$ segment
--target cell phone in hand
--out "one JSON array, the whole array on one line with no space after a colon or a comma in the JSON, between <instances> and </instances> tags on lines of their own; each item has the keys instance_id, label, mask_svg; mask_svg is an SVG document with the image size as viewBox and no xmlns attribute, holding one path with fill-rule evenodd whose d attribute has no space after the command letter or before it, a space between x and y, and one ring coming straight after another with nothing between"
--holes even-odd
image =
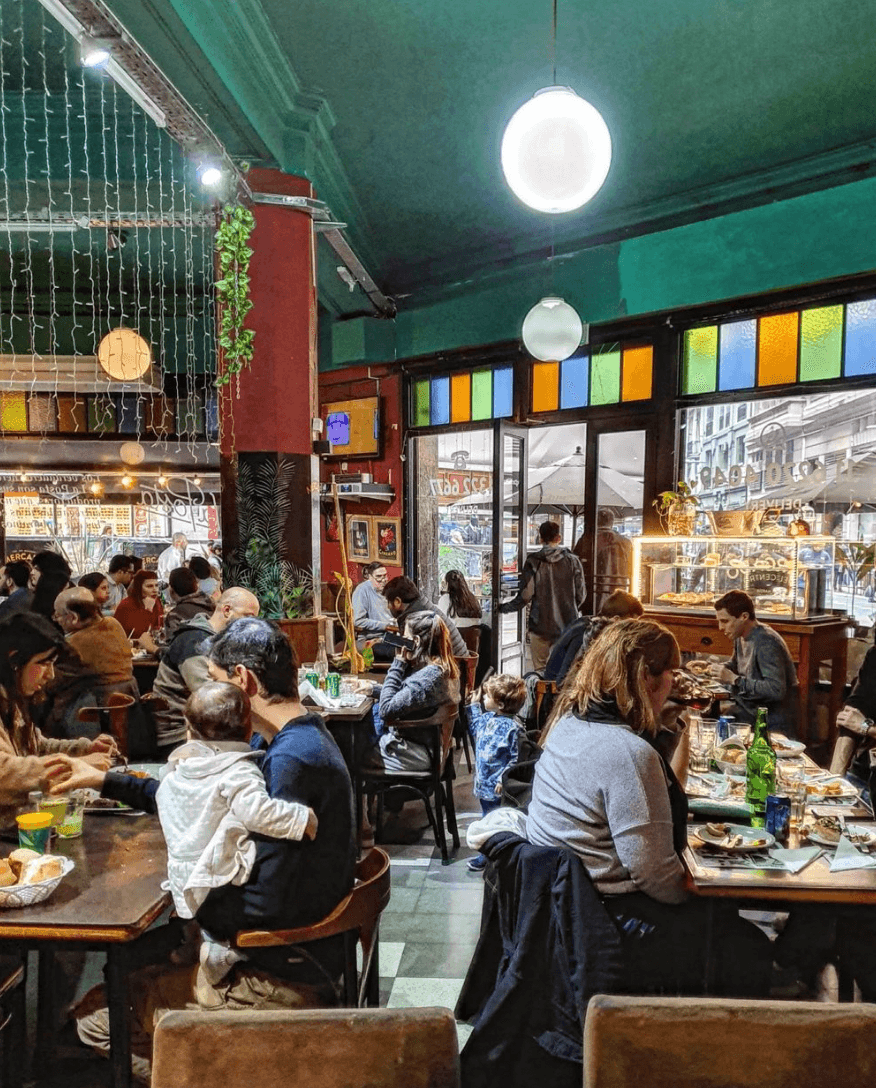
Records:
<instances>
[{"instance_id":1,"label":"cell phone in hand","mask_svg":"<svg viewBox=\"0 0 876 1088\"><path fill-rule=\"evenodd\" d=\"M416 644L414 640L406 638L395 632L387 630L384 633L383 641L389 645L402 648L409 650L415 650Z\"/></svg>"}]
</instances>

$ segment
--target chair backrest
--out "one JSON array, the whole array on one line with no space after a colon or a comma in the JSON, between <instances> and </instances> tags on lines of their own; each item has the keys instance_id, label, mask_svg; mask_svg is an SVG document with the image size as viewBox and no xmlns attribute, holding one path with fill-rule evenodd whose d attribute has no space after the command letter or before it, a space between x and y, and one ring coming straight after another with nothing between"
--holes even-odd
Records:
<instances>
[{"instance_id":1,"label":"chair backrest","mask_svg":"<svg viewBox=\"0 0 876 1088\"><path fill-rule=\"evenodd\" d=\"M129 708L135 703L135 699L128 695L120 693L111 693L107 698L105 706L83 707L78 710L77 717L80 722L97 723L106 728L116 741L122 755L128 755L128 725L127 718Z\"/></svg>"},{"instance_id":2,"label":"chair backrest","mask_svg":"<svg viewBox=\"0 0 876 1088\"><path fill-rule=\"evenodd\" d=\"M170 1011L156 1025L153 1044L152 1088L214 1088L218 1084L259 1088L335 1088L354 1085L379 1085L383 1088L460 1088L457 1030L450 1010L441 1008L383 1009L268 1011Z\"/></svg>"},{"instance_id":3,"label":"chair backrest","mask_svg":"<svg viewBox=\"0 0 876 1088\"><path fill-rule=\"evenodd\" d=\"M466 657L455 657L454 659L459 669L460 675L459 683L460 691L460 698L463 703L467 695L475 688L475 677L479 660L478 653L473 653Z\"/></svg>"},{"instance_id":4,"label":"chair backrest","mask_svg":"<svg viewBox=\"0 0 876 1088\"><path fill-rule=\"evenodd\" d=\"M811 1002L595 995L589 1003L585 1023L584 1088L630 1088L644 1084L651 1088L798 1088L822 1088L827 1076L835 1083L868 1084L876 1073L876 1049L872 1045L876 1023L876 1004L828 1004Z\"/></svg>"},{"instance_id":5,"label":"chair backrest","mask_svg":"<svg viewBox=\"0 0 876 1088\"><path fill-rule=\"evenodd\" d=\"M453 727L459 712L458 704L454 703L449 703L441 706L429 717L425 719L398 720L391 723L394 729L402 733L410 730L414 735L414 739L427 745L431 744L430 730L434 727L439 727L441 742L440 749L438 749L439 761L442 765L452 745Z\"/></svg>"}]
</instances>

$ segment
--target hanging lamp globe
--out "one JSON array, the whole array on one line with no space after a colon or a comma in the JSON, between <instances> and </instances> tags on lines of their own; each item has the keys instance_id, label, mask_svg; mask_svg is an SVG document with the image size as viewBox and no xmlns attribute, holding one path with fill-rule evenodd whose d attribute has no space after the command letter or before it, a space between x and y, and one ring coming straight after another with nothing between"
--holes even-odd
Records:
<instances>
[{"instance_id":1,"label":"hanging lamp globe","mask_svg":"<svg viewBox=\"0 0 876 1088\"><path fill-rule=\"evenodd\" d=\"M603 185L610 167L612 151L611 137L607 125L598 110L568 87L553 86L541 90L517 110L508 123L501 143L501 164L508 185L523 203L538 211L555 214L576 210L592 198Z\"/></svg>"},{"instance_id":2,"label":"hanging lamp globe","mask_svg":"<svg viewBox=\"0 0 876 1088\"><path fill-rule=\"evenodd\" d=\"M558 297L545 297L527 313L523 323L522 336L524 345L533 357L542 361L562 361L571 356L581 344L583 333L583 323L574 308Z\"/></svg>"}]
</instances>

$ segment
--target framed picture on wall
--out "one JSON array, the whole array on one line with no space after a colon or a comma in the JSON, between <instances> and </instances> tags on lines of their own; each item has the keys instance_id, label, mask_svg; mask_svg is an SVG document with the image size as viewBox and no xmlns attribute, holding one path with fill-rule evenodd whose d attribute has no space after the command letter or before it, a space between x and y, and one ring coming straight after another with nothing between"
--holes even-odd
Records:
<instances>
[{"instance_id":1,"label":"framed picture on wall","mask_svg":"<svg viewBox=\"0 0 876 1088\"><path fill-rule=\"evenodd\" d=\"M350 516L347 520L347 546L348 560L365 563L371 561L371 518L364 516Z\"/></svg>"},{"instance_id":2,"label":"framed picture on wall","mask_svg":"<svg viewBox=\"0 0 876 1088\"><path fill-rule=\"evenodd\" d=\"M374 560L390 565L401 566L400 547L400 519L375 516L371 518L372 528L372 555Z\"/></svg>"}]
</instances>

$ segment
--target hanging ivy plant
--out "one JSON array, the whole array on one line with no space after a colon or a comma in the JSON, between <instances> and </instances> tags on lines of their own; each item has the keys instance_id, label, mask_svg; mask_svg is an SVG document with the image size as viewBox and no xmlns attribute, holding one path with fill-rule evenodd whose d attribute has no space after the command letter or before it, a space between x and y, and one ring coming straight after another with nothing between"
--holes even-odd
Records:
<instances>
[{"instance_id":1,"label":"hanging ivy plant","mask_svg":"<svg viewBox=\"0 0 876 1088\"><path fill-rule=\"evenodd\" d=\"M216 386L228 384L233 374L237 375L251 363L255 331L244 327L245 319L253 305L250 294L249 262L253 252L248 244L256 219L248 209L238 204L225 206L215 240L219 266L219 277L215 284L220 307L219 344L221 352L220 372L216 380Z\"/></svg>"}]
</instances>

